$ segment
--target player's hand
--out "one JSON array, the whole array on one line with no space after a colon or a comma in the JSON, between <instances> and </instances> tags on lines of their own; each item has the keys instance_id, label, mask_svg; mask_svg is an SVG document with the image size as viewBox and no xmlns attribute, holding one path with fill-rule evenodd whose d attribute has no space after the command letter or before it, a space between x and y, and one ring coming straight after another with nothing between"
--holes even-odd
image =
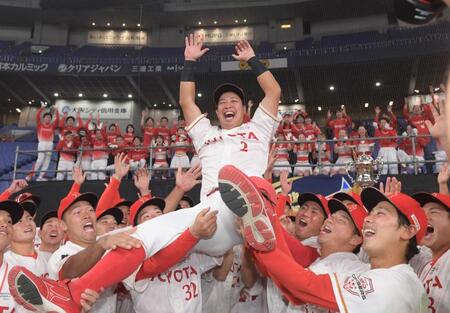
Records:
<instances>
[{"instance_id":1,"label":"player's hand","mask_svg":"<svg viewBox=\"0 0 450 313\"><path fill-rule=\"evenodd\" d=\"M185 60L194 61L196 61L201 57L208 51L209 51L209 48L203 48L204 36L200 35L195 36L194 34L190 34L190 35L185 37L185 50L184 52Z\"/></svg>"},{"instance_id":2,"label":"player's hand","mask_svg":"<svg viewBox=\"0 0 450 313\"><path fill-rule=\"evenodd\" d=\"M287 196L291 190L292 188L292 182L289 182L288 180L289 172L285 170L283 170L280 174L280 181L282 192L281 192L282 194Z\"/></svg>"},{"instance_id":3,"label":"player's hand","mask_svg":"<svg viewBox=\"0 0 450 313\"><path fill-rule=\"evenodd\" d=\"M450 177L450 172L448 167L448 163L445 163L441 168L440 172L439 172L437 180L439 185L447 184L448 181Z\"/></svg>"},{"instance_id":4,"label":"player's hand","mask_svg":"<svg viewBox=\"0 0 450 313\"><path fill-rule=\"evenodd\" d=\"M131 236L131 234L135 232L136 228L134 227L130 229L123 232L118 233L104 236L99 239L98 243L102 249L106 251L109 250L114 250L118 248L121 248L129 250L133 248L140 248L141 244L140 240Z\"/></svg>"},{"instance_id":5,"label":"player's hand","mask_svg":"<svg viewBox=\"0 0 450 313\"><path fill-rule=\"evenodd\" d=\"M16 179L18 180L14 180L8 188L9 193L12 194L19 192L25 188L28 187L28 183L23 179Z\"/></svg>"},{"instance_id":6,"label":"player's hand","mask_svg":"<svg viewBox=\"0 0 450 313\"><path fill-rule=\"evenodd\" d=\"M147 110L143 110L141 114L142 114L142 117L146 117L147 115Z\"/></svg>"},{"instance_id":7,"label":"player's hand","mask_svg":"<svg viewBox=\"0 0 450 313\"><path fill-rule=\"evenodd\" d=\"M200 239L207 239L213 236L217 228L217 217L218 211L210 211L210 208L205 208L199 212L193 224L189 229L191 233L195 238Z\"/></svg>"},{"instance_id":8,"label":"player's hand","mask_svg":"<svg viewBox=\"0 0 450 313\"><path fill-rule=\"evenodd\" d=\"M143 168L136 171L134 176L133 177L134 184L137 189L138 189L141 196L141 197L147 195L151 193L149 188L150 178L151 178L147 168Z\"/></svg>"},{"instance_id":9,"label":"player's hand","mask_svg":"<svg viewBox=\"0 0 450 313\"><path fill-rule=\"evenodd\" d=\"M243 222L241 218L237 217L235 220L235 228L237 233L244 238L245 238L244 233L244 229Z\"/></svg>"},{"instance_id":10,"label":"player's hand","mask_svg":"<svg viewBox=\"0 0 450 313\"><path fill-rule=\"evenodd\" d=\"M235 48L236 54L232 54L233 58L239 61L247 61L256 55L253 49L247 40L241 40L236 44Z\"/></svg>"},{"instance_id":11,"label":"player's hand","mask_svg":"<svg viewBox=\"0 0 450 313\"><path fill-rule=\"evenodd\" d=\"M82 310L81 308L81 313L85 313L90 312L93 306L100 296L100 295L103 291L103 288L100 293L98 293L90 289L86 289L81 295L80 303Z\"/></svg>"},{"instance_id":12,"label":"player's hand","mask_svg":"<svg viewBox=\"0 0 450 313\"><path fill-rule=\"evenodd\" d=\"M130 167L129 163L127 161L127 157L126 153L122 152L122 153L116 155L114 159L114 164L115 172L113 176L120 181L120 180L127 175Z\"/></svg>"},{"instance_id":13,"label":"player's hand","mask_svg":"<svg viewBox=\"0 0 450 313\"><path fill-rule=\"evenodd\" d=\"M345 105L342 105L341 107L341 111L345 116L346 114L346 110Z\"/></svg>"},{"instance_id":14,"label":"player's hand","mask_svg":"<svg viewBox=\"0 0 450 313\"><path fill-rule=\"evenodd\" d=\"M269 152L268 163L268 164L267 168L271 170L273 169L275 163L277 158L276 157L277 150L275 145L272 145L272 146Z\"/></svg>"},{"instance_id":15,"label":"player's hand","mask_svg":"<svg viewBox=\"0 0 450 313\"><path fill-rule=\"evenodd\" d=\"M384 184L382 182L380 183L379 190L387 196L389 197L392 196L399 194L401 191L401 182L394 177L387 177L385 187Z\"/></svg>"},{"instance_id":16,"label":"player's hand","mask_svg":"<svg viewBox=\"0 0 450 313\"><path fill-rule=\"evenodd\" d=\"M86 177L86 173L83 173L83 172L80 166L74 166L72 170L72 175L73 179L76 184L81 185L85 182Z\"/></svg>"},{"instance_id":17,"label":"player's hand","mask_svg":"<svg viewBox=\"0 0 450 313\"><path fill-rule=\"evenodd\" d=\"M376 115L379 115L381 112L381 110L379 106L375 106L374 110L375 110Z\"/></svg>"},{"instance_id":18,"label":"player's hand","mask_svg":"<svg viewBox=\"0 0 450 313\"><path fill-rule=\"evenodd\" d=\"M180 167L177 169L176 178L176 187L180 188L184 193L188 192L189 191L197 185L201 183L201 182L202 181L197 179L201 177L201 165L199 164L184 172Z\"/></svg>"}]
</instances>

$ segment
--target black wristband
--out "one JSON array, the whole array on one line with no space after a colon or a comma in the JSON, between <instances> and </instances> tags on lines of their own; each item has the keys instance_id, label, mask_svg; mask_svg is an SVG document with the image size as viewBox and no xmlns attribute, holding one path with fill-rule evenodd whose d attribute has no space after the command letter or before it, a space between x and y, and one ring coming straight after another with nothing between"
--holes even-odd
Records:
<instances>
[{"instance_id":1,"label":"black wristband","mask_svg":"<svg viewBox=\"0 0 450 313\"><path fill-rule=\"evenodd\" d=\"M186 60L181 74L181 81L195 82L196 62L194 61Z\"/></svg>"},{"instance_id":2,"label":"black wristband","mask_svg":"<svg viewBox=\"0 0 450 313\"><path fill-rule=\"evenodd\" d=\"M256 56L254 56L247 61L248 65L250 66L257 77L267 71L267 69L259 60Z\"/></svg>"}]
</instances>

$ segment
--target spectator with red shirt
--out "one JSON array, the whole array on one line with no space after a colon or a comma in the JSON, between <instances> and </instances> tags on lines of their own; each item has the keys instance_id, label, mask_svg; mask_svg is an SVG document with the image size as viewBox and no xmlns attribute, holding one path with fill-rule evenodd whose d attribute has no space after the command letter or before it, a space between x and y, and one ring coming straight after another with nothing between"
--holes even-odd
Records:
<instances>
[{"instance_id":1,"label":"spectator with red shirt","mask_svg":"<svg viewBox=\"0 0 450 313\"><path fill-rule=\"evenodd\" d=\"M335 163L341 165L337 166L334 166L331 171L331 175L339 174L343 175L347 174L347 164L353 161L350 141L347 141L348 138L346 129L340 129L339 132L338 137L333 139L339 139L340 141L335 142L334 147L334 154L338 156Z\"/></svg>"},{"instance_id":2,"label":"spectator with red shirt","mask_svg":"<svg viewBox=\"0 0 450 313\"><path fill-rule=\"evenodd\" d=\"M164 141L168 144L170 143L171 131L169 127L168 126L168 118L164 116L160 118L159 127L157 128L156 135L158 136L162 136Z\"/></svg>"},{"instance_id":3,"label":"spectator with red shirt","mask_svg":"<svg viewBox=\"0 0 450 313\"><path fill-rule=\"evenodd\" d=\"M419 131L411 125L409 123L405 132L403 133L403 137L400 142L399 148L397 151L397 156L399 161L401 162L402 172L407 173L406 168L411 174L414 170L414 157L412 141L414 137L415 143L415 157L418 162L418 169L420 173L424 164L424 148L426 145L428 138L422 137L416 137Z\"/></svg>"},{"instance_id":4,"label":"spectator with red shirt","mask_svg":"<svg viewBox=\"0 0 450 313\"><path fill-rule=\"evenodd\" d=\"M296 165L301 165L303 166L294 167L294 175L301 177L308 176L312 174L312 168L309 162L309 155L311 152L311 145L305 142L307 139L303 133L298 136L298 141L302 141L304 142L295 144L294 148L294 152L296 155Z\"/></svg>"},{"instance_id":5,"label":"spectator with red shirt","mask_svg":"<svg viewBox=\"0 0 450 313\"><path fill-rule=\"evenodd\" d=\"M90 173L92 158L92 146L86 131L82 129L79 132L80 143L79 145L80 153L79 157L81 158L81 167L83 171L87 173L86 177L87 179L91 179L91 171Z\"/></svg>"},{"instance_id":6,"label":"spectator with red shirt","mask_svg":"<svg viewBox=\"0 0 450 313\"><path fill-rule=\"evenodd\" d=\"M384 115L387 118L392 129L396 129L397 127L397 118L393 112L392 111L392 105L388 105L386 109L387 113L386 112L382 112L381 108L378 106L375 107L375 115L374 122L378 124L380 123L380 116Z\"/></svg>"},{"instance_id":7,"label":"spectator with red shirt","mask_svg":"<svg viewBox=\"0 0 450 313\"><path fill-rule=\"evenodd\" d=\"M293 130L295 138L296 137L297 137L302 133L303 133L305 125L305 119L303 115L302 114L298 114L295 118L294 120L294 124L295 128Z\"/></svg>"},{"instance_id":8,"label":"spectator with red shirt","mask_svg":"<svg viewBox=\"0 0 450 313\"><path fill-rule=\"evenodd\" d=\"M108 126L108 130L106 132L106 136L108 145L112 145L116 144L116 138L119 136L121 136L121 131L119 126L117 123L113 123ZM105 123L105 129L107 125Z\"/></svg>"},{"instance_id":9,"label":"spectator with red shirt","mask_svg":"<svg viewBox=\"0 0 450 313\"><path fill-rule=\"evenodd\" d=\"M92 153L92 159L91 168L93 171L90 177L94 180L104 180L106 177L105 170L106 170L109 151L104 133L100 128L95 131L95 138L92 142L92 148L94 149Z\"/></svg>"},{"instance_id":10,"label":"spectator with red shirt","mask_svg":"<svg viewBox=\"0 0 450 313\"><path fill-rule=\"evenodd\" d=\"M190 164L189 159L187 155L187 151L189 151L189 147L186 146L190 144L184 127L178 127L177 133L174 137L172 142L172 146L174 151L172 159L170 165L171 168L189 168Z\"/></svg>"},{"instance_id":11,"label":"spectator with red shirt","mask_svg":"<svg viewBox=\"0 0 450 313\"><path fill-rule=\"evenodd\" d=\"M304 127L302 132L306 139L312 141L316 139L317 137L321 132L320 128L314 123L312 121L311 117L307 116L305 119L305 122Z\"/></svg>"},{"instance_id":12,"label":"spectator with red shirt","mask_svg":"<svg viewBox=\"0 0 450 313\"><path fill-rule=\"evenodd\" d=\"M26 179L29 180L33 177L34 173L40 171L37 181L45 181L48 179L44 178L45 172L47 170L50 163L53 147L53 143L55 131L58 127L59 119L59 115L58 110L55 110L55 118L53 122L52 121L53 115L49 112L44 112L45 107L43 106L38 109L36 115L38 144L37 150L38 150L38 156L33 168L32 172L28 175ZM46 152L39 152L40 151L48 151Z\"/></svg>"},{"instance_id":13,"label":"spectator with red shirt","mask_svg":"<svg viewBox=\"0 0 450 313\"><path fill-rule=\"evenodd\" d=\"M132 149L129 149L127 155L129 160L130 168L130 169L135 171L135 170L143 168L146 166L146 160L148 157L148 150L142 145L142 141L141 137L137 136L136 135L133 141Z\"/></svg>"},{"instance_id":14,"label":"spectator with red shirt","mask_svg":"<svg viewBox=\"0 0 450 313\"><path fill-rule=\"evenodd\" d=\"M329 166L331 158L331 149L330 145L326 141L326 136L322 133L318 133L318 140L315 144L315 148L313 150L313 158L317 165L314 169L313 172L314 175L322 174L323 175L329 175L331 170L330 166ZM320 166L318 163L320 155Z\"/></svg>"},{"instance_id":15,"label":"spectator with red shirt","mask_svg":"<svg viewBox=\"0 0 450 313\"><path fill-rule=\"evenodd\" d=\"M79 140L78 136L78 132L81 128L85 127L78 111L77 116L77 126L75 123L75 118L72 116L68 116L68 112L65 112L59 122L59 126L60 134L64 134L68 131L72 132L75 141ZM91 114L88 120L86 123L86 129L92 118Z\"/></svg>"},{"instance_id":16,"label":"spectator with red shirt","mask_svg":"<svg viewBox=\"0 0 450 313\"><path fill-rule=\"evenodd\" d=\"M158 129L154 127L154 121L152 117L148 116L148 110L143 110L142 112L140 125L143 138L143 146L146 147L150 147L157 130Z\"/></svg>"},{"instance_id":17,"label":"spectator with red shirt","mask_svg":"<svg viewBox=\"0 0 450 313\"><path fill-rule=\"evenodd\" d=\"M378 155L382 159L384 163L389 162L398 162L397 155L397 141L396 137L391 139L380 139L379 142L380 149ZM377 127L375 131L375 137L393 137L398 135L396 129L391 126L389 116L385 114L380 114L379 108L376 108L376 121ZM398 175L398 164L384 164L381 171L381 175L387 175L388 173L392 175Z\"/></svg>"},{"instance_id":18,"label":"spectator with red shirt","mask_svg":"<svg viewBox=\"0 0 450 313\"><path fill-rule=\"evenodd\" d=\"M292 145L289 143L282 143L282 141L286 141L285 137L284 137L283 133L277 133L277 141L274 145L275 153L275 158L276 158L272 172L273 177L279 177L282 171L287 171L290 175L291 171L291 166L289 162L289 153L292 149Z\"/></svg>"},{"instance_id":19,"label":"spectator with red shirt","mask_svg":"<svg viewBox=\"0 0 450 313\"><path fill-rule=\"evenodd\" d=\"M351 118L347 115L345 107L346 106L342 106L341 109L337 110L336 113L336 118L332 120L332 112L328 109L327 116L327 127L331 129L332 131L333 137L335 138L339 137L339 132L342 128L343 129L347 131L351 126L352 122Z\"/></svg>"},{"instance_id":20,"label":"spectator with red shirt","mask_svg":"<svg viewBox=\"0 0 450 313\"><path fill-rule=\"evenodd\" d=\"M135 133L135 129L134 125L130 124L129 123L126 127L126 131L123 135L124 140L127 144L132 145L134 139L136 135Z\"/></svg>"},{"instance_id":21,"label":"spectator with red shirt","mask_svg":"<svg viewBox=\"0 0 450 313\"><path fill-rule=\"evenodd\" d=\"M374 149L375 144L373 140L368 137L368 133L365 127L363 126L359 126L356 135L350 139L354 139L351 144L355 149L356 153L358 157L364 154L370 156L371 156Z\"/></svg>"},{"instance_id":22,"label":"spectator with red shirt","mask_svg":"<svg viewBox=\"0 0 450 313\"><path fill-rule=\"evenodd\" d=\"M74 137L71 131L66 131L63 136L64 136L62 140L58 143L55 149L60 155L57 169L58 173L57 172L56 180L61 181L67 176L67 180L72 180L72 170L75 165L75 161L77 154L78 145L76 141L75 143ZM62 172L66 170L68 172Z\"/></svg>"}]
</instances>

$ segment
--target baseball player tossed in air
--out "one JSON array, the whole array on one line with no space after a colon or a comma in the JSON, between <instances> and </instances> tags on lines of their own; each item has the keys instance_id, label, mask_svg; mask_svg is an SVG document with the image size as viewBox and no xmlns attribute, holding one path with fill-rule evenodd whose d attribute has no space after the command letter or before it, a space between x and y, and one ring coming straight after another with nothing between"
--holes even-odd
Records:
<instances>
[{"instance_id":1,"label":"baseball player tossed in air","mask_svg":"<svg viewBox=\"0 0 450 313\"><path fill-rule=\"evenodd\" d=\"M188 125L187 130L197 151L202 164L202 176L201 203L188 210L180 210L163 215L140 224L132 235L141 241L142 246L128 249L119 248L111 251L86 273L77 279L69 282L59 282L37 277L23 267L16 267L9 277L17 301L42 311L53 311L80 312L80 293L87 288L97 291L113 285L131 275L142 262L161 250L178 237L193 223L197 214L207 207L217 210L217 230L210 239L200 241L192 251L205 253L211 256L220 256L242 240L235 230L235 215L232 210L242 219L248 242L257 250L266 251L274 249L275 239L269 218L266 214L264 200L258 188L270 183L260 178L266 169L270 141L276 128L278 107L281 91L280 86L273 76L256 57L252 48L247 41L240 41L236 46L236 53L232 56L239 61L245 61L250 65L265 96L256 110L251 121L243 124L244 108L244 92L237 85L225 84L218 87L214 94L217 116L221 127L212 126L209 119L203 114L195 103L195 72L198 59L209 50L203 47L203 37L186 36L185 62L180 85L180 105ZM32 284L36 288L29 288Z\"/></svg>"}]
</instances>

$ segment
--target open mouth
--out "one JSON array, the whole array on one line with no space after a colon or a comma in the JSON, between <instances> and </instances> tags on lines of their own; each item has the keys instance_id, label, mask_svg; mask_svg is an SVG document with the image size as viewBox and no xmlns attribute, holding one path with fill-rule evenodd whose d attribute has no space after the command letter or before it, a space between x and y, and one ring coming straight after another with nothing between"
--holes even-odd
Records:
<instances>
[{"instance_id":1,"label":"open mouth","mask_svg":"<svg viewBox=\"0 0 450 313\"><path fill-rule=\"evenodd\" d=\"M309 224L308 223L304 218L300 218L298 222L298 225L301 227L305 227Z\"/></svg>"},{"instance_id":2,"label":"open mouth","mask_svg":"<svg viewBox=\"0 0 450 313\"><path fill-rule=\"evenodd\" d=\"M231 111L226 111L224 114L225 120L229 121L233 119L235 117L235 113Z\"/></svg>"},{"instance_id":3,"label":"open mouth","mask_svg":"<svg viewBox=\"0 0 450 313\"><path fill-rule=\"evenodd\" d=\"M33 231L33 229L31 228L27 228L29 229L25 229L24 232L25 233L32 233Z\"/></svg>"},{"instance_id":4,"label":"open mouth","mask_svg":"<svg viewBox=\"0 0 450 313\"><path fill-rule=\"evenodd\" d=\"M51 232L49 235L50 238L57 238L57 234L58 236L57 232Z\"/></svg>"},{"instance_id":5,"label":"open mouth","mask_svg":"<svg viewBox=\"0 0 450 313\"><path fill-rule=\"evenodd\" d=\"M94 227L92 222L87 222L87 223L83 225L83 227L84 231L88 232L92 232L94 231Z\"/></svg>"},{"instance_id":6,"label":"open mouth","mask_svg":"<svg viewBox=\"0 0 450 313\"><path fill-rule=\"evenodd\" d=\"M364 229L362 230L364 231L362 231L364 239L369 238L375 235L376 232L374 230L370 229L366 229L368 228Z\"/></svg>"},{"instance_id":7,"label":"open mouth","mask_svg":"<svg viewBox=\"0 0 450 313\"><path fill-rule=\"evenodd\" d=\"M0 236L7 236L7 232L5 231L0 231Z\"/></svg>"},{"instance_id":8,"label":"open mouth","mask_svg":"<svg viewBox=\"0 0 450 313\"><path fill-rule=\"evenodd\" d=\"M323 226L321 230L321 232L328 234L332 232L331 228L327 225L325 226Z\"/></svg>"},{"instance_id":9,"label":"open mouth","mask_svg":"<svg viewBox=\"0 0 450 313\"><path fill-rule=\"evenodd\" d=\"M426 233L427 235L430 234L434 233L434 227L432 225L428 224L427 226Z\"/></svg>"}]
</instances>

